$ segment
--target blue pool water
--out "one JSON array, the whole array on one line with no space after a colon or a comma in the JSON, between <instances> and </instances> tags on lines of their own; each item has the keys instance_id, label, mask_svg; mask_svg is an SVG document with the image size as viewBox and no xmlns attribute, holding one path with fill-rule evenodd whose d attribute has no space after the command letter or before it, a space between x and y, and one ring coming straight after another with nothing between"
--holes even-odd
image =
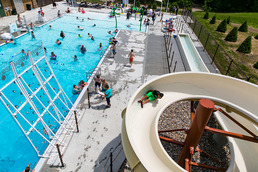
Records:
<instances>
[{"instance_id":1,"label":"blue pool water","mask_svg":"<svg viewBox=\"0 0 258 172\"><path fill-rule=\"evenodd\" d=\"M86 80L86 73L90 70L95 68L101 57L100 55L105 51L109 44L109 38L112 36L107 32L111 29L115 37L115 18L110 18L105 14L88 13L86 14L76 14L66 15L34 30L36 40L32 39L29 33L22 36L15 40L17 45L7 44L0 46L0 58L1 78L5 75L5 80L0 80L0 89L7 83L12 80L13 76L8 63L13 60L16 65L18 74L29 66L29 61L20 52L22 48L26 51L31 50L33 58L35 61L43 55L41 47L41 41L47 50L47 57L50 58L50 53L53 52L57 55L57 60L53 61L49 60L52 68L60 84L73 103L78 96L72 94L72 85L77 84L81 80ZM0 135L1 139L0 148L0 163L1 171L23 171L27 164L32 163L33 168L39 159L33 148L14 121L9 113L0 102L1 117L0 122ZM14 82L2 91L13 103L15 106L19 107L26 101ZM125 16L117 17L118 21L118 29L122 29L139 31L139 21L134 19L126 21ZM41 154L43 153L48 144L34 131L30 136ZM32 90L36 90L39 85L36 79L32 80L33 74L32 69L22 75L22 76ZM27 104L20 112L31 122L37 119L34 111ZM59 126L47 113L43 119L50 127L52 131L56 132ZM37 95L46 107L49 103L44 91L40 90ZM45 77L48 77L50 73L43 61L38 64ZM56 105L65 115L67 108L63 105L61 101L57 101ZM83 44L88 49L84 55L79 52L79 45ZM33 101L41 114L44 108L38 101ZM16 118L21 122L25 130L30 128L28 124L22 120L20 116ZM57 92L58 86L54 79L50 79L50 83ZM43 128L42 124L38 123L36 126L41 133ZM65 34L65 39L59 37L61 29ZM94 37L95 41L90 40L87 33L91 33ZM63 43L60 46L55 44L57 38ZM99 43L102 43L103 47L101 51L98 51ZM83 31L78 31L77 26L84 27ZM77 55L78 59L76 62L71 56ZM51 98L55 95L53 91L50 91ZM95 20L87 20L88 17ZM83 37L77 37L78 33ZM55 111L51 107L50 112ZM21 65L22 61L24 64L23 68ZM130 29L126 26L130 24ZM145 31L145 26L141 31ZM14 109L10 108L13 113ZM75 19L78 15L79 19ZM96 23L96 27L92 26ZM81 21L84 17L84 22ZM51 24L51 29L48 28Z\"/></svg>"}]
</instances>

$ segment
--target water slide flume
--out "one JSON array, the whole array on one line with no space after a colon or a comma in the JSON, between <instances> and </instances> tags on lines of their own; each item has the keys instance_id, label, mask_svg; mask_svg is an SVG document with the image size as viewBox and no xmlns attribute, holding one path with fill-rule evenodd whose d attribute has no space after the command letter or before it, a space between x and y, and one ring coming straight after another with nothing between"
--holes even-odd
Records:
<instances>
[{"instance_id":1,"label":"water slide flume","mask_svg":"<svg viewBox=\"0 0 258 172\"><path fill-rule=\"evenodd\" d=\"M181 56L183 61L184 66L186 71L199 72L209 72L209 71L206 66L199 54L190 37L189 34L178 34L176 38L176 40L179 50Z\"/></svg>"},{"instance_id":2,"label":"water slide flume","mask_svg":"<svg viewBox=\"0 0 258 172\"><path fill-rule=\"evenodd\" d=\"M238 114L245 127L252 131L257 135L257 131L255 127L258 123L257 107L258 97L258 86L238 79L216 74L203 73L181 72L183 73L169 74L158 77L146 83L139 88L131 98L128 104L127 109L123 114L122 134L123 148L132 171L160 171L164 172L169 171L186 171L169 157L162 145L158 133L158 120L163 111L172 103L184 100L197 100L203 98L212 100L217 105L221 107L233 111L228 114ZM241 168L241 171L254 171L257 167L257 155L258 151L257 147L257 143L245 141L237 139L229 139L229 143L231 150L231 162L228 171L234 171L238 168ZM146 91L151 89L156 89L165 94L164 97L157 102L159 103L152 102L145 104L143 109L137 101L144 95ZM235 131L236 125L226 120L222 119L223 123L221 127L225 127L229 131ZM241 161L242 164L235 163ZM235 145L237 141L237 146Z\"/></svg>"}]
</instances>

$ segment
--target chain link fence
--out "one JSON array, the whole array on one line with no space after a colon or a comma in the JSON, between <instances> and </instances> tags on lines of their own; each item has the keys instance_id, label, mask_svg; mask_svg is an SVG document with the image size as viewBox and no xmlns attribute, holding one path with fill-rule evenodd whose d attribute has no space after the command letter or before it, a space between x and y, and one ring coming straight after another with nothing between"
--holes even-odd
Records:
<instances>
[{"instance_id":1,"label":"chain link fence","mask_svg":"<svg viewBox=\"0 0 258 172\"><path fill-rule=\"evenodd\" d=\"M212 59L212 60L211 64L215 63L215 64L220 71L220 73L226 75L249 81L251 77L247 75L240 67L225 51L217 42L213 37L197 19L192 15L190 11L185 8L184 10L183 8L182 15L184 20L189 26L196 35L202 44L204 48L203 52L204 51L206 50L206 51Z\"/></svg>"}]
</instances>

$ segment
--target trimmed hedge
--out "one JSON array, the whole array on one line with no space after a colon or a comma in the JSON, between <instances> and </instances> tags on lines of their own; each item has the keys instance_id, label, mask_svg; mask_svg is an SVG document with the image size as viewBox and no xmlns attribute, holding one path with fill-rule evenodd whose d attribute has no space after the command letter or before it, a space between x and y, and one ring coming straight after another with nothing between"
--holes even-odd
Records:
<instances>
[{"instance_id":1,"label":"trimmed hedge","mask_svg":"<svg viewBox=\"0 0 258 172\"><path fill-rule=\"evenodd\" d=\"M228 34L225 39L226 41L235 42L237 41L237 36L238 28L236 27L234 27Z\"/></svg>"},{"instance_id":2,"label":"trimmed hedge","mask_svg":"<svg viewBox=\"0 0 258 172\"><path fill-rule=\"evenodd\" d=\"M227 24L230 24L231 20L230 15L227 19Z\"/></svg>"},{"instance_id":3,"label":"trimmed hedge","mask_svg":"<svg viewBox=\"0 0 258 172\"><path fill-rule=\"evenodd\" d=\"M258 69L258 62L257 62L252 66L257 69Z\"/></svg>"},{"instance_id":4,"label":"trimmed hedge","mask_svg":"<svg viewBox=\"0 0 258 172\"><path fill-rule=\"evenodd\" d=\"M210 24L215 24L216 22L216 16L215 14L212 18L212 21L211 19Z\"/></svg>"},{"instance_id":5,"label":"trimmed hedge","mask_svg":"<svg viewBox=\"0 0 258 172\"><path fill-rule=\"evenodd\" d=\"M227 24L230 24L230 16L228 16L227 20Z\"/></svg>"},{"instance_id":6,"label":"trimmed hedge","mask_svg":"<svg viewBox=\"0 0 258 172\"><path fill-rule=\"evenodd\" d=\"M253 38L258 39L258 34Z\"/></svg>"},{"instance_id":7,"label":"trimmed hedge","mask_svg":"<svg viewBox=\"0 0 258 172\"><path fill-rule=\"evenodd\" d=\"M225 33L227 29L227 20L225 19L218 25L220 26L218 26L216 31L222 32Z\"/></svg>"},{"instance_id":8,"label":"trimmed hedge","mask_svg":"<svg viewBox=\"0 0 258 172\"><path fill-rule=\"evenodd\" d=\"M206 19L210 18L209 17L209 12L206 12L203 18Z\"/></svg>"},{"instance_id":9,"label":"trimmed hedge","mask_svg":"<svg viewBox=\"0 0 258 172\"><path fill-rule=\"evenodd\" d=\"M248 32L248 28L247 21L245 21L239 28L238 30L242 32Z\"/></svg>"},{"instance_id":10,"label":"trimmed hedge","mask_svg":"<svg viewBox=\"0 0 258 172\"><path fill-rule=\"evenodd\" d=\"M251 53L251 49L252 47L251 43L252 37L250 36L248 36L242 43L237 50L238 51L244 53Z\"/></svg>"}]
</instances>

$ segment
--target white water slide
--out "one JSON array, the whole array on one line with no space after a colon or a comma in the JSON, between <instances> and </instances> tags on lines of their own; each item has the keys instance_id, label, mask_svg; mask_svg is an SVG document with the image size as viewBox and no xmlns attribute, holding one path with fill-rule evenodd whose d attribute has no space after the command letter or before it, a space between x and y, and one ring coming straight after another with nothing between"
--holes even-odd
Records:
<instances>
[{"instance_id":1,"label":"white water slide","mask_svg":"<svg viewBox=\"0 0 258 172\"><path fill-rule=\"evenodd\" d=\"M162 145L158 133L158 125L159 117L166 108L173 103L183 100L198 100L202 98L210 99L214 102L216 107L225 108L230 115L240 122L257 136L258 134L257 128L258 124L258 86L248 82L234 78L217 74L203 73L181 72L182 73L169 74L158 77L142 85L133 95L130 100L126 110L122 114L123 118L122 133L123 148L132 171L145 171L156 172L179 171L186 171L182 168L169 157ZM251 142L227 136L230 147L231 157L231 161L227 171L257 171L258 153L258 147L257 143ZM156 89L165 94L164 97L157 102L150 102L145 104L143 109L137 101L150 89ZM225 130L251 136L243 130L230 120L226 119L223 115L217 112L216 116L221 126Z\"/></svg>"}]
</instances>

